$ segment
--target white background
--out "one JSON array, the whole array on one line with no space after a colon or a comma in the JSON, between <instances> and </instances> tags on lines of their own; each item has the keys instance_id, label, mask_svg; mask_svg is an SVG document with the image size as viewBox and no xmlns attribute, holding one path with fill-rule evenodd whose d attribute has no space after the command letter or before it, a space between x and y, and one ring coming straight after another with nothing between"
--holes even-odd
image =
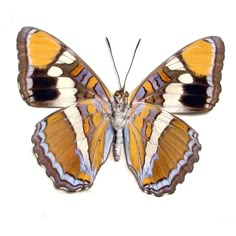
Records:
<instances>
[{"instance_id":1,"label":"white background","mask_svg":"<svg viewBox=\"0 0 236 236\"><path fill-rule=\"evenodd\" d=\"M235 124L235 87L236 76L235 71L236 39L235 28L236 16L233 1L206 0L188 1L175 0L163 1L113 1L109 0L89 1L46 1L8 0L1 4L0 23L0 70L1 131L0 178L1 182L0 203L0 235L111 235L192 235L236 235L236 183ZM159 198L141 193L134 178L127 168L124 155L118 164L110 157L97 176L94 186L87 192L69 194L54 188L50 179L46 177L43 169L39 167L32 153L31 138L36 123L54 110L52 109L38 109L27 106L22 100L19 94L17 84L18 65L15 40L18 32L24 26L32 26L44 29L62 40L83 58L97 73L112 91L116 89L117 81L104 38L109 36L120 75L124 78L130 62L134 48L139 38L142 38L128 82L128 88L132 89L152 70L173 53L187 44L201 37L212 35L222 36L226 46L226 55L222 81L222 91L219 102L213 111L205 115L193 116L180 116L198 131L203 148L200 154L200 160L195 166L193 173L186 176L185 182L177 187L177 191L172 195Z\"/></svg>"}]
</instances>

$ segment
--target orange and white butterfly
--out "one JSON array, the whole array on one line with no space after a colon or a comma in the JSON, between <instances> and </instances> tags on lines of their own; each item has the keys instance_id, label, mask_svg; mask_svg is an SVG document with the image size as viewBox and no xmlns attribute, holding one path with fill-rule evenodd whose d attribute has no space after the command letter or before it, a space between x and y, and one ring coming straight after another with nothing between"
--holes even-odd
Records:
<instances>
[{"instance_id":1,"label":"orange and white butterfly","mask_svg":"<svg viewBox=\"0 0 236 236\"><path fill-rule=\"evenodd\" d=\"M214 36L203 38L192 43L180 50L151 72L130 95L122 87L112 95L105 85L89 66L67 46L55 37L44 31L30 27L24 27L18 34L17 43L19 63L19 71L18 81L22 97L29 105L37 107L61 107L62 109L48 116L38 123L32 138L34 146L34 152L40 165L45 166L47 175L52 178L56 187L70 191L77 191L90 188L101 166L107 159L112 145L115 160L119 160L121 146L123 142L128 166L136 178L140 188L147 193L161 196L166 193L174 193L177 183L182 183L185 175L193 170L193 164L199 160L198 152L201 148L197 132L176 116L170 113L197 113L210 111L218 101L221 88L220 83L224 57L224 43L219 37Z\"/></svg>"}]
</instances>

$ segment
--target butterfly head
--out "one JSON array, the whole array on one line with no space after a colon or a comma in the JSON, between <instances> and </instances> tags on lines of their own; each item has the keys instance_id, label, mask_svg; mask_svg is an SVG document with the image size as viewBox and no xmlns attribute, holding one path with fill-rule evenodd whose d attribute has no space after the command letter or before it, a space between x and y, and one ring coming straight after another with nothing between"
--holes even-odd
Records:
<instances>
[{"instance_id":1,"label":"butterfly head","mask_svg":"<svg viewBox=\"0 0 236 236\"><path fill-rule=\"evenodd\" d=\"M114 95L114 97L116 104L122 104L126 105L128 104L128 100L129 94L127 91L120 90L117 90Z\"/></svg>"},{"instance_id":2,"label":"butterfly head","mask_svg":"<svg viewBox=\"0 0 236 236\"><path fill-rule=\"evenodd\" d=\"M128 105L128 101L129 93L125 91L125 92L122 90L117 90L114 95L114 99L112 103L112 107L113 113L116 114L121 113L126 114L129 106ZM115 116L117 115L113 115Z\"/></svg>"}]
</instances>

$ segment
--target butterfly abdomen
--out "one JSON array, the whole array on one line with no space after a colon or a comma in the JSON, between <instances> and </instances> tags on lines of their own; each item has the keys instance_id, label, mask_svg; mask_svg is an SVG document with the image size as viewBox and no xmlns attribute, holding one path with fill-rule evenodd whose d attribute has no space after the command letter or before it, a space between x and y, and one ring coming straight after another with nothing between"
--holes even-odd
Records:
<instances>
[{"instance_id":1,"label":"butterfly abdomen","mask_svg":"<svg viewBox=\"0 0 236 236\"><path fill-rule=\"evenodd\" d=\"M113 145L113 153L115 161L119 161L121 154L121 146L123 137L122 130L123 129L118 129L116 132L115 141Z\"/></svg>"},{"instance_id":2,"label":"butterfly abdomen","mask_svg":"<svg viewBox=\"0 0 236 236\"><path fill-rule=\"evenodd\" d=\"M121 151L121 145L123 141L123 129L126 123L127 118L127 111L125 110L124 112L116 111L113 114L111 118L111 122L115 131L115 139L113 147L113 153L115 161L117 161L120 159Z\"/></svg>"}]
</instances>

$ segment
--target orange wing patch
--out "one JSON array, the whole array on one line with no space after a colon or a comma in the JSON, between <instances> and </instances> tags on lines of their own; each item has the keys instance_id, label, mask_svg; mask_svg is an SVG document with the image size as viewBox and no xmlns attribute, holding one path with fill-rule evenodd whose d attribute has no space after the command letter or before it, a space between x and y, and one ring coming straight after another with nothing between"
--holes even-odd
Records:
<instances>
[{"instance_id":1,"label":"orange wing patch","mask_svg":"<svg viewBox=\"0 0 236 236\"><path fill-rule=\"evenodd\" d=\"M188 130L179 128L185 124L185 123L175 118L165 130L161 136L159 140L159 146L157 154L158 154L158 158L154 163L153 170L154 170L153 174L154 178L153 178L155 182L159 181L167 177L173 169L175 169L178 164L180 160L182 160L185 154L188 150L189 149L188 145L192 138L188 133ZM180 127L176 126L177 123L180 123Z\"/></svg>"},{"instance_id":2,"label":"orange wing patch","mask_svg":"<svg viewBox=\"0 0 236 236\"><path fill-rule=\"evenodd\" d=\"M107 120L98 126L96 126L93 138L89 144L89 153L91 164L93 169L97 171L100 168L102 161L104 149L104 140L105 139L101 138L105 136L106 128L108 124L109 120Z\"/></svg>"},{"instance_id":3,"label":"orange wing patch","mask_svg":"<svg viewBox=\"0 0 236 236\"><path fill-rule=\"evenodd\" d=\"M208 75L211 71L214 60L215 55L214 54L214 50L215 50L213 46L210 42L203 40L198 40L185 48L182 53L182 56L187 66L192 72L198 76L203 76Z\"/></svg>"},{"instance_id":4,"label":"orange wing patch","mask_svg":"<svg viewBox=\"0 0 236 236\"><path fill-rule=\"evenodd\" d=\"M83 63L81 63L74 68L73 69L70 73L71 76L74 77L78 76L80 73L84 68L85 67L81 64Z\"/></svg>"},{"instance_id":5,"label":"orange wing patch","mask_svg":"<svg viewBox=\"0 0 236 236\"><path fill-rule=\"evenodd\" d=\"M129 146L129 150L133 150L130 153L130 160L132 168L132 170L138 173L140 172L144 163L144 159L145 155L144 146L143 140L138 131L134 126L135 125L130 124L129 127L129 137L130 143L128 144Z\"/></svg>"},{"instance_id":6,"label":"orange wing patch","mask_svg":"<svg viewBox=\"0 0 236 236\"><path fill-rule=\"evenodd\" d=\"M40 31L38 32L32 33L30 37L28 39L28 51L32 66L42 69L47 67L48 65L49 64L53 62L60 51L61 47L59 42L54 39L56 38L54 38L45 32Z\"/></svg>"},{"instance_id":7,"label":"orange wing patch","mask_svg":"<svg viewBox=\"0 0 236 236\"><path fill-rule=\"evenodd\" d=\"M161 78L165 83L167 83L171 82L171 78L165 73L164 73L163 69L159 69L161 70L157 70L159 71L157 72Z\"/></svg>"}]
</instances>

